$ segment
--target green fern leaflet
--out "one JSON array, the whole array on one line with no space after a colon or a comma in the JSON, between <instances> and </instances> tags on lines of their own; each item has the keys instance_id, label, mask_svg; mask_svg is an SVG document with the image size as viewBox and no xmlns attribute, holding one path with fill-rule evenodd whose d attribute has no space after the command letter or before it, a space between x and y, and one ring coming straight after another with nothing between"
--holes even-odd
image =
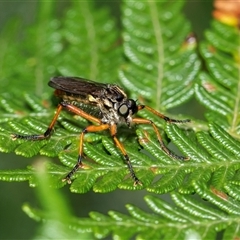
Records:
<instances>
[{"instance_id":1,"label":"green fern leaflet","mask_svg":"<svg viewBox=\"0 0 240 240\"><path fill-rule=\"evenodd\" d=\"M139 239L214 239L221 235L222 239L236 239L240 237L240 189L240 120L239 29L224 24L215 20L211 24L211 28L205 32L205 40L198 44L194 36L189 22L183 14L184 1L125 1L121 3L120 29L108 8L99 8L98 3L92 1L82 2L73 0L61 19L57 17L57 2L41 2L36 22L22 34L21 21L17 20L10 21L1 31L0 71L0 151L4 153L14 152L25 157L44 156L52 159L40 157L30 166L20 169L0 170L0 181L19 182L26 181L40 193L43 210L36 210L26 203L22 208L31 218L43 222L42 237L50 236L49 227L53 223L63 236L75 238L80 232L86 237L129 239L133 237ZM119 188L123 190L145 190L152 194L144 198L151 212L146 212L131 204L126 205L129 215L110 210L107 216L96 212L90 212L90 218L77 218L72 216L68 206L54 188L61 188L68 183L61 181L76 163L79 149L79 136L83 129L90 124L87 120L62 110L51 138L40 141L12 140L11 134L31 135L44 133L52 119L58 102L47 84L50 77L59 75L78 76L96 81L121 85L132 99L137 99L138 103L148 105L174 119L191 119L191 123L179 124L170 124L143 109L138 116L153 121L159 129L164 143L182 156L188 157L188 160L175 160L163 151L151 126L119 126L117 136L124 145L136 174L144 185L134 186L121 152L115 146L108 132L86 134L84 138L84 167L74 174L72 184L68 185L72 193L85 193L92 190L98 193L112 192ZM205 115L206 120L200 120L194 117L173 114L175 107L182 106L194 97L207 109ZM160 195L168 193L171 197L172 204L164 201ZM20 34L19 42L11 41ZM54 163L54 156L59 160Z\"/></svg>"}]
</instances>

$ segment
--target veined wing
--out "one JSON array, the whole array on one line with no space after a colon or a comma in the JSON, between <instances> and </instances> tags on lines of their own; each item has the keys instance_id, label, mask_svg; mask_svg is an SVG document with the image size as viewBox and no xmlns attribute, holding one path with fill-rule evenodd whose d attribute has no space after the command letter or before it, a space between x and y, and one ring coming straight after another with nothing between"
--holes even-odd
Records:
<instances>
[{"instance_id":1,"label":"veined wing","mask_svg":"<svg viewBox=\"0 0 240 240\"><path fill-rule=\"evenodd\" d=\"M55 89L63 91L67 93L73 94L75 95L86 96L90 94L94 96L99 96L103 90L107 88L107 84L99 83L89 80L83 78L75 77L65 77L59 76L61 77L55 77L51 78L48 84L51 87L55 88Z\"/></svg>"}]
</instances>

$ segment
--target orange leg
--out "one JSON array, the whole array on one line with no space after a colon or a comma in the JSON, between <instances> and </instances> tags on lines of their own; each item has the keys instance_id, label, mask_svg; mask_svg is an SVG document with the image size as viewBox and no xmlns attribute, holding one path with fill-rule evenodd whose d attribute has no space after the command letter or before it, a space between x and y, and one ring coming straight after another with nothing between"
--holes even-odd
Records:
<instances>
[{"instance_id":1,"label":"orange leg","mask_svg":"<svg viewBox=\"0 0 240 240\"><path fill-rule=\"evenodd\" d=\"M50 136L54 126L59 116L59 115L63 108L67 109L67 110L76 114L90 121L101 125L97 126L93 125L89 126L83 130L80 136L80 142L78 159L77 163L74 167L69 173L63 180L67 180L70 184L71 182L71 177L82 165L82 161L81 161L83 154L83 142L84 134L88 132L96 132L105 130L109 128L109 124L102 124L100 119L96 118L95 117L88 114L79 108L66 102L61 102L58 106L57 110L48 128L45 132L44 134L34 135L24 135L12 134L12 137L14 140L18 138L22 139L31 140L40 140L48 138Z\"/></svg>"},{"instance_id":2,"label":"orange leg","mask_svg":"<svg viewBox=\"0 0 240 240\"><path fill-rule=\"evenodd\" d=\"M83 146L83 142L84 134L85 134L89 132L96 132L105 130L109 129L112 137L116 146L119 148L123 155L130 172L131 176L132 177L134 181L134 185L140 184L141 186L141 182L140 181L136 176L128 156L121 142L117 139L116 135L117 131L117 127L116 124L112 125L108 124L102 124L98 126L92 125L91 125L85 128L82 132L80 136L80 143L78 159L77 163L74 167L69 173L63 180L64 181L68 181L66 182L71 183L71 178L74 173L80 168L82 167Z\"/></svg>"},{"instance_id":3,"label":"orange leg","mask_svg":"<svg viewBox=\"0 0 240 240\"><path fill-rule=\"evenodd\" d=\"M121 142L117 139L116 135L117 131L117 127L115 123L114 125L110 125L110 133L114 141L115 145L119 148L123 155L129 170L132 178L134 181L134 186L139 185L137 184L142 185L141 181L137 178L134 171L128 155L123 146Z\"/></svg>"},{"instance_id":4,"label":"orange leg","mask_svg":"<svg viewBox=\"0 0 240 240\"><path fill-rule=\"evenodd\" d=\"M34 140L40 140L48 138L50 135L56 122L61 111L63 106L60 104L59 104L56 112L48 128L45 132L46 133L37 135L36 134L32 135L26 135L12 134L11 136L13 140L19 139Z\"/></svg>"},{"instance_id":5,"label":"orange leg","mask_svg":"<svg viewBox=\"0 0 240 240\"><path fill-rule=\"evenodd\" d=\"M67 175L63 180L64 181L68 181L66 182L71 183L71 178L74 173L81 167L82 167L83 147L83 145L84 135L89 132L96 132L105 130L110 129L110 132L116 146L119 148L123 155L129 169L131 176L132 177L134 181L134 185L141 184L140 180L137 178L135 174L132 166L128 156L123 146L120 142L116 137L117 127L116 125L102 124L101 120L90 115L85 112L79 108L66 102L61 102L58 106L57 110L48 128L45 132L44 134L34 135L24 135L12 134L12 137L14 140L18 138L22 139L31 140L40 140L48 138L50 136L54 126L55 125L60 113L61 112L63 108L92 122L99 124L100 125L94 126L96 125L91 125L85 128L80 135L80 141L78 159L76 164L74 167Z\"/></svg>"},{"instance_id":6,"label":"orange leg","mask_svg":"<svg viewBox=\"0 0 240 240\"><path fill-rule=\"evenodd\" d=\"M94 126L96 125L91 125L85 128L82 132L80 136L80 140L79 153L77 162L73 169L71 170L63 180L63 181L67 181L70 185L71 181L71 178L72 176L78 169L82 167L83 148L83 143L84 135L89 132L96 132L105 130L109 129L109 124L100 124L102 125Z\"/></svg>"},{"instance_id":7,"label":"orange leg","mask_svg":"<svg viewBox=\"0 0 240 240\"><path fill-rule=\"evenodd\" d=\"M78 161L76 165L74 167L69 173L63 180L64 181L68 181L66 182L71 183L71 177L82 165L82 161L81 161L83 154L83 141L84 135L88 132L96 132L105 130L109 129L112 137L116 146L119 148L123 155L130 172L131 176L132 177L134 181L134 185L141 184L140 180L136 177L135 173L131 164L129 157L126 152L123 146L116 136L117 131L117 127L116 124L112 125L108 124L102 124L100 120L84 112L80 109L72 105L68 105L67 109L72 112L83 117L88 120L99 124L101 124L97 126L93 125L89 126L83 130L80 136L80 143Z\"/></svg>"},{"instance_id":8,"label":"orange leg","mask_svg":"<svg viewBox=\"0 0 240 240\"><path fill-rule=\"evenodd\" d=\"M143 105L139 105L138 107L138 111L145 109L151 112L157 116L163 119L167 122L172 123L184 123L192 121L190 119L186 119L182 120L172 119L160 113L152 108L148 106Z\"/></svg>"},{"instance_id":9,"label":"orange leg","mask_svg":"<svg viewBox=\"0 0 240 240\"><path fill-rule=\"evenodd\" d=\"M138 118L134 118L132 121L134 122L132 123L141 124L150 124L153 128L157 136L158 140L159 143L164 152L168 155L176 159L183 160L188 160L189 158L187 157L179 156L174 153L169 149L168 149L164 143L158 130L156 126L151 120ZM162 116L164 116L163 114ZM179 121L181 121L180 119Z\"/></svg>"},{"instance_id":10,"label":"orange leg","mask_svg":"<svg viewBox=\"0 0 240 240\"><path fill-rule=\"evenodd\" d=\"M75 106L65 102L62 102L58 105L57 110L48 128L45 132L44 134L34 135L26 135L12 134L11 136L13 140L19 139L34 140L40 140L48 138L50 136L54 126L55 125L60 113L61 112L63 108L65 108L69 111L74 113L92 122L94 122L100 124L101 124L101 121L99 119L92 116L88 114L79 108Z\"/></svg>"}]
</instances>

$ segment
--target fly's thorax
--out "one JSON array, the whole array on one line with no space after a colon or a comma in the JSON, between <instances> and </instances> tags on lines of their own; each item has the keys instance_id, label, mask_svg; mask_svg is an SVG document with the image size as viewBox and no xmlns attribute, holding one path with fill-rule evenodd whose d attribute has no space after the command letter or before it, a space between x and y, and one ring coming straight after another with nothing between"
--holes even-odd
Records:
<instances>
[{"instance_id":1,"label":"fly's thorax","mask_svg":"<svg viewBox=\"0 0 240 240\"><path fill-rule=\"evenodd\" d=\"M119 86L112 84L108 84L108 86L103 93L104 97L106 97L110 99L114 102L120 102L124 100L125 99L127 99L127 95L126 94Z\"/></svg>"},{"instance_id":2,"label":"fly's thorax","mask_svg":"<svg viewBox=\"0 0 240 240\"><path fill-rule=\"evenodd\" d=\"M111 99L107 97L102 98L97 100L98 104L97 104L102 114L102 119L100 120L104 123L112 124L116 124L121 121L121 118L118 113L117 108L118 103Z\"/></svg>"}]
</instances>

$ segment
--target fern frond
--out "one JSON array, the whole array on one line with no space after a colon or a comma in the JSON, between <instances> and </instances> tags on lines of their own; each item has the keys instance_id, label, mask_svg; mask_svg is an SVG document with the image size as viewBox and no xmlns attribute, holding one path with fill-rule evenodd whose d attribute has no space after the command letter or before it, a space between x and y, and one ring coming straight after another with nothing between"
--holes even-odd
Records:
<instances>
[{"instance_id":1,"label":"fern frond","mask_svg":"<svg viewBox=\"0 0 240 240\"><path fill-rule=\"evenodd\" d=\"M31 92L44 98L44 93L49 89L47 86L47 82L50 77L56 73L56 69L53 64L56 58L62 50L61 36L59 32L60 23L54 17L53 11L54 11L56 2L45 2L40 4L38 14L36 18L38 20L32 28L28 28L25 35L18 41L10 42L8 37L8 33L3 32L3 43L7 41L12 44L8 48L0 53L4 54L4 63L6 71L10 69L10 73L3 71L0 76L1 92L7 92L11 89L12 96L20 97L19 93L26 92ZM14 30L9 27L10 32ZM1 44L2 48L4 45Z\"/></svg>"},{"instance_id":2,"label":"fern frond","mask_svg":"<svg viewBox=\"0 0 240 240\"><path fill-rule=\"evenodd\" d=\"M66 14L66 19L64 23L64 27L63 34L67 44L65 52L61 57L58 64L59 65L58 69L63 76L79 76L98 81L102 81L106 83L116 83L117 77L117 72L121 59L121 48L119 44L119 37L114 20L110 16L110 14L107 8L99 8L98 11L94 11L95 7L92 1L81 2L77 1L73 1L71 9L68 10Z\"/></svg>"},{"instance_id":3,"label":"fern frond","mask_svg":"<svg viewBox=\"0 0 240 240\"><path fill-rule=\"evenodd\" d=\"M125 87L129 89L134 97L139 97L139 95L147 102L149 102L154 108L164 110L175 107L188 100L194 94L193 85L194 79L200 68L200 62L198 59L195 48L196 42L192 43L188 43L186 39L191 30L189 22L184 18L180 11L183 5L184 1L166 2L155 2L149 1L133 2L125 1L122 9L123 15L122 23L124 27L123 38L124 41L123 46L125 55L127 60L122 67L119 73L120 79Z\"/></svg>"},{"instance_id":4,"label":"fern frond","mask_svg":"<svg viewBox=\"0 0 240 240\"><path fill-rule=\"evenodd\" d=\"M162 151L152 130L145 131L138 128L137 132L139 144L143 147L144 151L140 150L135 138L129 133L119 130L119 136L123 142L128 142L125 146L137 175L143 183L142 188L147 188L148 192L165 193L177 189L182 193L192 193L197 192L204 197L204 191L200 191L202 184L207 184L220 191L228 191L232 195L232 189L240 183L237 175L239 168L239 142L217 124L209 124L209 133L200 131L196 134L192 131L186 131L172 124L163 124L155 117L156 124L164 127L167 134L162 136L167 145L168 136L184 155L190 157L189 161L181 162L174 160ZM75 165L78 153L79 133L88 123L84 120L67 113L62 114L56 126L56 130L49 140L34 142L19 140L13 141L10 136L12 133L27 134L43 133L47 128L54 111L49 100L43 102L38 96L32 97L27 94L23 95L22 103L18 101L9 94L2 94L0 103L1 119L0 144L2 153L14 151L18 154L27 157L34 156L39 153L51 157L58 156L64 166L50 165L48 170L54 182L61 181L57 186L63 186L61 180L71 168ZM85 139L84 151L87 157L93 161L84 160L84 167L74 175L75 179L70 187L73 192L83 193L92 189L97 192L107 192L112 191L119 187L123 189L140 189L141 187L134 187L128 173L127 168L124 164L122 156L115 147L111 139L106 138L104 134L86 134ZM139 11L134 17L149 28L149 22L157 24L153 19L148 21L140 16L143 11L150 10L150 20L153 13L152 5L148 3L124 3L125 14L134 11ZM29 180L24 170L18 177L14 178L14 173L3 171L1 179L5 181ZM72 9L66 22L69 29L76 27L77 12ZM108 13L100 11L96 17L99 21L86 20L85 24L93 23L92 27L99 28L99 23L104 25L101 19ZM69 36L68 42L73 41L73 45L80 44L76 39ZM110 45L117 39L110 36L106 44ZM109 22L111 27L106 31L103 30L99 33L108 35L108 30L114 28ZM177 46L181 46L184 37L178 40ZM129 57L128 65L136 66ZM228 97L219 95L224 103ZM24 105L28 105L23 112L19 112ZM93 7L87 4L82 7L87 8ZM130 20L124 14L124 21ZM181 6L176 3L176 11ZM195 56L194 50L188 50ZM131 41L123 44L130 45ZM35 185L33 180L30 185ZM233 100L238 98L234 95ZM28 173L33 176L34 172ZM169 18L168 23L172 23ZM116 37L116 33L112 34Z\"/></svg>"},{"instance_id":5,"label":"fern frond","mask_svg":"<svg viewBox=\"0 0 240 240\"><path fill-rule=\"evenodd\" d=\"M0 76L0 87L2 91L3 92L7 92L10 86L10 79L14 77L14 73L11 66L15 65L15 70L20 70L21 68L22 67L15 63L17 63L20 59L20 63L24 62L23 61L23 55L22 57L19 51L18 45L13 39L19 38L19 31L21 23L22 22L18 19L14 19L10 21L3 27L3 28L0 33L0 69L1 67Z\"/></svg>"},{"instance_id":6,"label":"fern frond","mask_svg":"<svg viewBox=\"0 0 240 240\"><path fill-rule=\"evenodd\" d=\"M117 73L117 66L120 60L119 47L114 47L118 37L117 31L114 31L114 21L109 18L107 10L100 10L95 14L90 14L94 8L92 2L82 3L75 2L67 13L63 30L56 32L60 24L55 21L51 13L53 5L47 3L43 5L39 15L39 20L45 14L51 23L50 28L43 35L39 34L43 29L42 23L29 32L31 37L25 49L33 48L37 51L33 59L38 61L39 65L34 65L30 72L35 73L46 72L47 64L51 66L53 59L59 59L55 64L63 74L70 74L83 75L90 78L102 77L101 73L108 74L108 79L102 80L111 82L110 78L114 79ZM18 154L27 157L32 157L39 153L49 157L58 156L65 167L65 172L57 168L54 173L54 165L49 170L54 179L61 179L76 163L79 140L79 134L86 125L86 121L66 113L61 114L52 137L46 140L30 142L22 140L11 141L11 133L28 134L44 133L51 120L54 110L50 103L49 96L43 95L48 100L44 102L36 96L35 97L25 94L20 104L9 95L2 94L0 108L3 125L1 127L0 138L1 152L7 152L14 151ZM71 187L72 192L86 192L92 188L96 191L101 192L112 191L118 187L125 189L135 189L129 176L121 154L116 149L111 140L107 142L100 134L90 134L85 136L85 154L95 163L84 162L85 169L75 175L75 180ZM127 140L126 149L136 170L139 177L144 183L144 187L149 186L155 177L154 171L156 160L143 155L139 150L135 140L124 133L120 137ZM177 50L171 51L178 55L181 51L188 55L196 56L193 48L188 45L182 46L188 31L183 31L181 37L175 39L172 32L170 40L176 40L170 44ZM43 75L35 77L31 77L37 80L33 84L39 88L42 93ZM181 4L166 6L165 12L168 7L173 8L173 13L183 19L179 11ZM164 29L176 30L178 21L172 19ZM61 53L61 57L57 57L62 45L62 39L66 40L68 47ZM40 42L40 37L51 31L47 40ZM79 59L73 57L77 53L76 49L84 49L79 55ZM156 31L153 46L163 50L162 46L156 46ZM167 186L163 192L169 191L174 188L174 183L171 187ZM171 163L171 158L162 153L166 160ZM158 19L152 20L151 26L158 23ZM84 70L83 74L72 69L80 69ZM161 150L158 145L155 154L159 158L157 151ZM152 12L147 18L156 17ZM83 63L81 69L75 64ZM11 180L11 176L6 176L5 180ZM167 15L162 20L168 22ZM47 59L45 63L41 64L43 58ZM150 3L150 7L154 12L154 7ZM89 63L85 60L89 54ZM170 51L169 46L163 51ZM30 76L22 75L27 80ZM101 41L103 35L106 41ZM199 67L199 61L194 65ZM118 177L113 175L118 171ZM105 18L110 19L106 23ZM187 30L189 26L186 22ZM48 47L52 50L47 51ZM176 66L180 64L179 60ZM50 67L51 72L54 69ZM81 57L85 58L84 62Z\"/></svg>"},{"instance_id":7,"label":"fern frond","mask_svg":"<svg viewBox=\"0 0 240 240\"><path fill-rule=\"evenodd\" d=\"M135 138L130 132L119 131L119 135L124 143L126 138L128 142L125 146L137 175L143 183L143 186L134 187L126 166L123 161L122 155L116 148L110 136L103 136L106 134L86 134L84 143L84 152L86 156L84 160L84 168L79 170L74 176L74 180L70 187L72 192L84 193L92 189L97 192L107 192L115 190L116 188L127 189L137 189L146 188L149 192L164 193L170 192L176 189L182 193L192 193L197 192L200 184L207 184L219 190L231 192L233 185L240 184L236 177L240 167L240 155L239 142L226 132L226 131L216 124L209 124L209 133L201 131L196 134L192 131L186 131L173 124L166 124L165 130L168 136L179 149L183 153L181 155L190 157L189 161L182 161L175 160L162 151L152 130L137 129L138 141L144 150L140 150ZM11 140L10 134L17 132L23 134L41 133L46 130L51 119L50 112L42 107L37 98L28 100L28 95L25 95L26 100L32 108L29 113L26 110L25 114L31 114L31 117L21 118L17 120L5 122L1 128L0 137L1 152L8 152L15 151L16 153L26 157L34 156L39 153L49 157L59 156L60 160L64 166L50 165L48 171L52 177L55 184L59 187L63 186L61 179L65 176L76 163L78 153L79 135L82 127L86 126L86 121L82 122L65 112L59 120L54 132L50 139L41 141ZM21 174L23 175L21 179L28 180L31 178L25 178L25 170L16 178L14 173L1 171L1 179L5 181L18 181ZM37 116L40 116L43 121L40 125ZM15 109L14 104L11 109ZM30 185L34 185L33 181Z\"/></svg>"},{"instance_id":8,"label":"fern frond","mask_svg":"<svg viewBox=\"0 0 240 240\"><path fill-rule=\"evenodd\" d=\"M50 227L61 230L61 236L78 236L79 232L94 234L98 238L105 238L111 235L115 238L127 239L134 237L145 239L190 239L195 238L214 239L220 231L224 239L239 238L240 186L239 108L240 90L238 64L239 32L234 28L214 21L211 30L205 33L207 41L200 45L200 50L209 72L199 72L200 64L196 51L196 42L194 37L190 35L190 24L180 12L185 1L140 1L136 2L126 1L122 4L123 50L119 44L119 34L114 21L106 9L96 9L92 1L85 2L73 1L61 24L54 16L55 2L42 2L38 17L39 21L27 33L25 39L0 52L0 62L4 69L0 74L0 152L12 152L27 157L39 155L59 158L60 164L48 162L46 166L48 180L41 181L39 177L39 159L26 169L0 170L0 180L11 182L29 181L29 185L36 188L42 200L44 211L35 210L28 205L24 205L24 211L33 218L44 223L41 238L48 236ZM121 153L115 146L108 133L86 134L84 140L84 151L83 168L73 175L73 181L70 187L71 192L85 193L91 190L101 193L111 192L118 188L130 190L144 189L155 194L171 193L172 205L156 197L146 195L145 200L153 213L148 213L132 205L127 205L129 216L111 210L107 216L96 212L90 213L90 218L78 219L71 215L59 196L49 194L53 189L45 187L61 188L67 183L61 181L76 163L79 149L79 133L89 124L86 120L63 111L50 138L42 141L11 140L11 133L28 134L42 134L47 128L54 114L54 107L49 95L50 90L46 85L47 80L58 72L64 75L74 75L105 82L116 82L117 75L132 97L150 105L158 110L165 111L186 102L193 94L195 85L196 96L209 110L206 116L209 122L200 127L198 121L180 125L169 124L144 110L140 112L141 116L151 120L162 129L161 136L166 145L170 139L182 156L189 157L188 161L178 161L167 155L160 147L151 125L129 129L119 128L118 135L128 154L134 169L143 186L134 186ZM19 29L19 22L9 24L1 34L1 46L6 46L15 30ZM11 69L15 62L19 62L15 69ZM198 74L198 84L193 83Z\"/></svg>"},{"instance_id":9,"label":"fern frond","mask_svg":"<svg viewBox=\"0 0 240 240\"><path fill-rule=\"evenodd\" d=\"M129 204L126 205L129 214L124 214L114 211L110 211L107 216L97 212L90 212L90 218L80 218L78 219L71 217L64 220L70 224L68 225L74 232L91 233L97 238L102 239L111 235L112 237L120 239L129 239L134 236L138 239L164 239L186 239L200 238L207 239L215 239L218 233L221 232L224 234L224 239L228 239L229 235L233 239L239 237L239 219L238 215L228 213L218 208L214 203L210 204L200 200L196 197L195 199L190 196L186 196L175 193L171 195L174 205L166 202L158 197L150 196L145 196L145 200L148 206L152 211L151 213L143 211L143 210L133 205ZM46 212L37 210L28 205L24 205L23 209L28 216L39 221L42 220L45 224L55 219L50 219Z\"/></svg>"},{"instance_id":10,"label":"fern frond","mask_svg":"<svg viewBox=\"0 0 240 240\"><path fill-rule=\"evenodd\" d=\"M238 64L239 58L239 40L240 36L237 27L229 26L215 20L213 20L211 29L205 32L206 39L207 40L200 45L200 52L206 63L208 73L202 72L199 76L199 84L196 85L195 90L197 99L209 110L210 110L206 115L209 121L215 122L219 125L223 126L226 130L235 137L239 138L240 130L240 120L239 116L240 110L240 87L239 68Z\"/></svg>"}]
</instances>

